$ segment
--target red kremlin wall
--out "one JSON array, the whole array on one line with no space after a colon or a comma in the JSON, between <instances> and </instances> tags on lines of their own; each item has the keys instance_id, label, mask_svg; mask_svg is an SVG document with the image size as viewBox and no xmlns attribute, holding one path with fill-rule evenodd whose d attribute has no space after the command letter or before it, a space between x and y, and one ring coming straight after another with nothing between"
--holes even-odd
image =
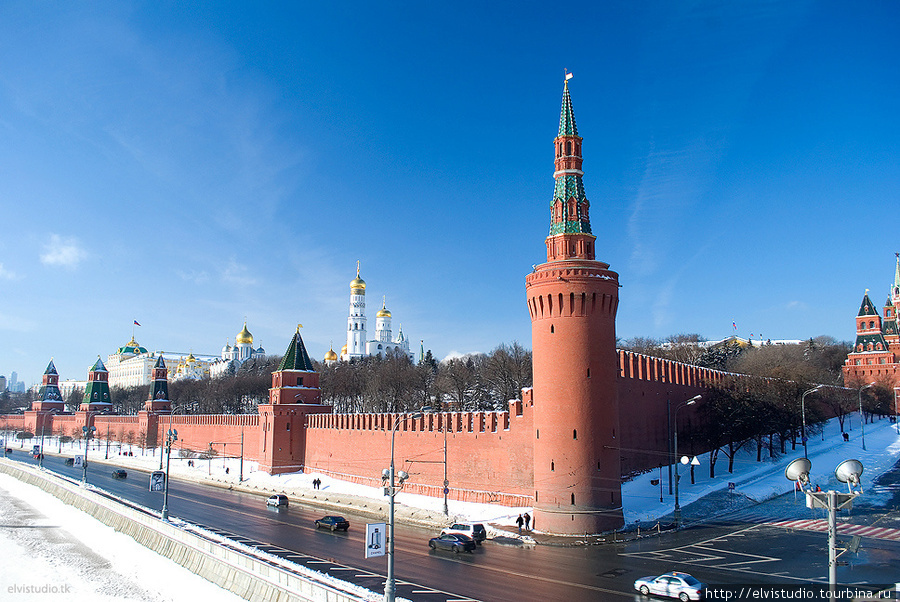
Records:
<instances>
[{"instance_id":1,"label":"red kremlin wall","mask_svg":"<svg viewBox=\"0 0 900 602\"><path fill-rule=\"evenodd\" d=\"M532 389L525 389L522 401L511 401L507 412L456 412L427 414L399 425L395 437L395 466L410 473L406 491L439 497L443 495L445 424L446 420L447 466L451 499L500 503L515 506L531 505L534 491L534 425ZM618 366L617 392L621 410L619 439L622 475L655 467L666 462L668 439L667 404L673 414L677 406L728 374L621 350L617 352ZM179 440L175 447L201 452L213 445L217 455L239 456L242 432L244 458L264 463L259 415L170 415L142 412L137 416L95 415L84 411L63 416L28 410L24 415L10 415L1 419L13 431L25 430L39 435L40 419L46 420L45 434L81 436L81 428L89 419L97 428L96 439L126 442L133 437L136 446L144 436L148 447L153 447L169 427L177 429ZM342 414L320 413L306 416L305 429L295 426L289 441L305 443L304 448L290 451L308 471L315 471L357 483L380 487L382 470L390 465L391 432L401 416L389 414ZM702 402L678 411L679 444L685 454L707 451L691 440L690 427L697 424L696 409Z\"/></svg>"}]
</instances>

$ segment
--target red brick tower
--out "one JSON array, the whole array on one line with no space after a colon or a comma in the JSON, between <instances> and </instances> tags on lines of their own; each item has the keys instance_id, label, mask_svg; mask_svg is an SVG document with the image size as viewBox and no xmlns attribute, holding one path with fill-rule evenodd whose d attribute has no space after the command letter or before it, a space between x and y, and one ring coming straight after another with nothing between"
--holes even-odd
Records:
<instances>
[{"instance_id":1,"label":"red brick tower","mask_svg":"<svg viewBox=\"0 0 900 602\"><path fill-rule=\"evenodd\" d=\"M269 390L269 403L259 405L260 426L260 470L273 474L301 471L305 463L306 435L306 418L308 414L332 412L331 406L321 405L319 383L319 376L314 367L300 335L299 325L278 368L272 375L272 386Z\"/></svg>"},{"instance_id":2,"label":"red brick tower","mask_svg":"<svg viewBox=\"0 0 900 602\"><path fill-rule=\"evenodd\" d=\"M546 238L547 260L526 277L526 294L532 325L534 388L534 442L535 524L542 531L565 534L597 533L622 527L620 461L617 437L619 417L616 383L615 319L618 300L618 275L605 263L595 260L595 237L591 233L587 201L582 181L582 138L578 135L566 77L559 128L555 142L555 189L551 206L550 235Z\"/></svg>"}]
</instances>

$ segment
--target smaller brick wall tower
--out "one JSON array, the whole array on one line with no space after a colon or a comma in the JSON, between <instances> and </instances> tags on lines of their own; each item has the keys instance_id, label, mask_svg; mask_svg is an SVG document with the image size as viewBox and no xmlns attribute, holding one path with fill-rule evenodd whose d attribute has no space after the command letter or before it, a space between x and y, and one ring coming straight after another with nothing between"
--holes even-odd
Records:
<instances>
[{"instance_id":1,"label":"smaller brick wall tower","mask_svg":"<svg viewBox=\"0 0 900 602\"><path fill-rule=\"evenodd\" d=\"M93 412L110 411L112 407L108 377L109 373L99 356L94 365L90 368L82 402L79 408L79 412Z\"/></svg>"},{"instance_id":2,"label":"smaller brick wall tower","mask_svg":"<svg viewBox=\"0 0 900 602\"><path fill-rule=\"evenodd\" d=\"M163 356L160 354L151 372L151 381L149 389L148 398L145 403L144 409L147 411L167 413L171 411L171 403L169 399L168 386L168 371Z\"/></svg>"},{"instance_id":3,"label":"smaller brick wall tower","mask_svg":"<svg viewBox=\"0 0 900 602\"><path fill-rule=\"evenodd\" d=\"M582 181L582 138L578 135L566 76L558 135L555 139L555 188L551 205L550 233L546 240L547 260L526 277L526 296L532 324L533 357L535 525L543 531L564 534L598 533L623 526L618 437L619 417L617 394L617 359L615 347L615 319L618 301L618 275L605 263L595 260L595 236L591 233L588 202Z\"/></svg>"},{"instance_id":4,"label":"smaller brick wall tower","mask_svg":"<svg viewBox=\"0 0 900 602\"><path fill-rule=\"evenodd\" d=\"M315 370L303 343L298 326L279 367L272 375L272 386L269 391L269 403L259 405L260 426L260 469L271 474L301 471L305 461L306 431L306 416L315 413L330 413L332 408L320 404L319 375Z\"/></svg>"},{"instance_id":5,"label":"smaller brick wall tower","mask_svg":"<svg viewBox=\"0 0 900 602\"><path fill-rule=\"evenodd\" d=\"M64 410L64 403L61 392L58 385L59 376L52 359L51 360L42 378L42 384L39 390L37 398L32 404L32 410L44 412L55 411L59 412Z\"/></svg>"}]
</instances>

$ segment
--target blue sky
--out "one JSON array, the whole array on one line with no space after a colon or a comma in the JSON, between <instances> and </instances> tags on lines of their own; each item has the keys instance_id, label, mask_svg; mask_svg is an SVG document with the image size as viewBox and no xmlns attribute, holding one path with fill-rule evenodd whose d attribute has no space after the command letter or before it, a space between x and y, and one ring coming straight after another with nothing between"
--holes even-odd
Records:
<instances>
[{"instance_id":1,"label":"blue sky","mask_svg":"<svg viewBox=\"0 0 900 602\"><path fill-rule=\"evenodd\" d=\"M83 379L94 360L128 341L135 319L137 341L151 349L214 354L247 323L256 343L282 354L297 323L313 357L344 344L350 281L360 260L371 324L383 298L406 335L441 357L518 341L530 348L530 325L524 298L524 276L544 259L553 184L553 139L557 132L564 68L576 74L569 84L584 151L585 182L599 257L621 275L617 334L623 338L696 332L708 338L755 334L770 338L853 337L853 319L866 287L877 304L886 299L900 245L890 226L900 184L896 23L900 7L894 2L788 2L370 3L3 2L0 6L0 344L0 374L35 383L52 356L63 379Z\"/></svg>"}]
</instances>

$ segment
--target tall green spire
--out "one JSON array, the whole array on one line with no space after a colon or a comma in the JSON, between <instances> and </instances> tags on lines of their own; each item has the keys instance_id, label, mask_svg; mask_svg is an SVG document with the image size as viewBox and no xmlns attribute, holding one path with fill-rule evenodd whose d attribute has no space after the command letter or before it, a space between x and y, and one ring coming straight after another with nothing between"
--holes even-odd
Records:
<instances>
[{"instance_id":1,"label":"tall green spire","mask_svg":"<svg viewBox=\"0 0 900 602\"><path fill-rule=\"evenodd\" d=\"M590 204L586 196L582 178L582 139L578 134L568 84L568 80L571 74L567 74L564 86L558 137L554 140L555 152L555 184L553 196L550 205L551 215L550 236L567 235L591 235L589 212ZM584 252L585 257L593 252Z\"/></svg>"},{"instance_id":2,"label":"tall green spire","mask_svg":"<svg viewBox=\"0 0 900 602\"><path fill-rule=\"evenodd\" d=\"M568 87L568 78L565 82L560 117L559 131L558 136L578 136L577 128Z\"/></svg>"}]
</instances>

